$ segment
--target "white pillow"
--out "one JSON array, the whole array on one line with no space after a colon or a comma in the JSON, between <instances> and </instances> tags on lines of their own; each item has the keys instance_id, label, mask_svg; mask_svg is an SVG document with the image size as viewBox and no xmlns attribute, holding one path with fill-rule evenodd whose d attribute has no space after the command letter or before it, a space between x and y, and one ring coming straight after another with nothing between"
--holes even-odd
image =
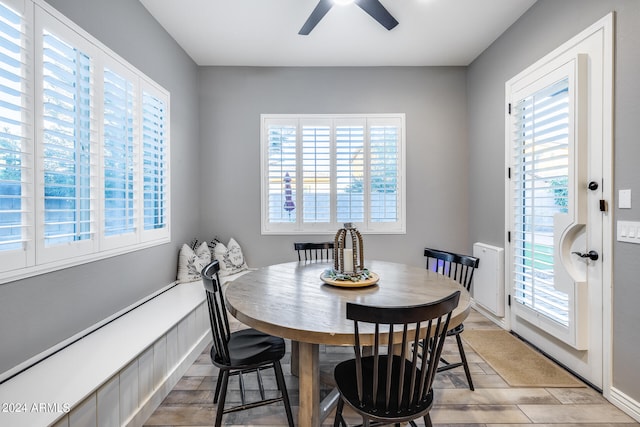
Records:
<instances>
[{"instance_id":1,"label":"white pillow","mask_svg":"<svg viewBox=\"0 0 640 427\"><path fill-rule=\"evenodd\" d=\"M232 238L231 238L227 246L220 242L215 245L214 252L214 258L219 261L220 268L219 275L222 277L238 273L245 270L248 270L248 266L245 261L240 245Z\"/></svg>"},{"instance_id":2,"label":"white pillow","mask_svg":"<svg viewBox=\"0 0 640 427\"><path fill-rule=\"evenodd\" d=\"M184 283L196 281L201 279L201 272L203 268L211 262L211 254L206 242L202 242L195 250L191 249L187 244L183 244L179 254L177 278L177 283Z\"/></svg>"}]
</instances>

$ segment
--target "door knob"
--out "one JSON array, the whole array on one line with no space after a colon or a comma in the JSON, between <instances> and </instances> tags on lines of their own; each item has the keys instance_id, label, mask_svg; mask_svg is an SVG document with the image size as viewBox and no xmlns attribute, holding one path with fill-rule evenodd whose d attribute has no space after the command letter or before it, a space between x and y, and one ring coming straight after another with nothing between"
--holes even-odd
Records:
<instances>
[{"instance_id":1,"label":"door knob","mask_svg":"<svg viewBox=\"0 0 640 427\"><path fill-rule=\"evenodd\" d=\"M593 191L597 190L599 186L597 182L593 181L591 181L590 183L589 181L588 188L589 190Z\"/></svg>"},{"instance_id":2,"label":"door knob","mask_svg":"<svg viewBox=\"0 0 640 427\"><path fill-rule=\"evenodd\" d=\"M582 258L588 258L594 261L598 260L599 256L599 255L596 251L592 250L587 253L575 252L571 252L581 257Z\"/></svg>"}]
</instances>

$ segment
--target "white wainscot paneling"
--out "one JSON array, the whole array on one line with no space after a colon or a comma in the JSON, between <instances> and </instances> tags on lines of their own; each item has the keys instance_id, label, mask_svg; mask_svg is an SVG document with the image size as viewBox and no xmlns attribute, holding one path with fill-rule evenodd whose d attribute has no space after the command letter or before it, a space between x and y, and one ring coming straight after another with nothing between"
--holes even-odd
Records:
<instances>
[{"instance_id":1,"label":"white wainscot paneling","mask_svg":"<svg viewBox=\"0 0 640 427\"><path fill-rule=\"evenodd\" d=\"M120 372L120 422L123 426L128 422L129 418L133 416L137 409L139 401L138 395L139 389L138 361L137 359Z\"/></svg>"},{"instance_id":2,"label":"white wainscot paneling","mask_svg":"<svg viewBox=\"0 0 640 427\"><path fill-rule=\"evenodd\" d=\"M138 359L139 379L139 404L142 405L150 398L154 390L154 347L152 346L142 353Z\"/></svg>"},{"instance_id":3,"label":"white wainscot paneling","mask_svg":"<svg viewBox=\"0 0 640 427\"><path fill-rule=\"evenodd\" d=\"M69 414L69 427L97 427L97 420L96 416L97 410L96 399L95 395L91 395L91 396L75 407Z\"/></svg>"},{"instance_id":4,"label":"white wainscot paneling","mask_svg":"<svg viewBox=\"0 0 640 427\"><path fill-rule=\"evenodd\" d=\"M98 427L118 427L120 419L119 402L119 391L120 387L119 380L119 376L116 376L100 387L97 393L97 419Z\"/></svg>"},{"instance_id":5,"label":"white wainscot paneling","mask_svg":"<svg viewBox=\"0 0 640 427\"><path fill-rule=\"evenodd\" d=\"M167 368L167 344L166 336L163 336L154 343L154 389L160 386L167 376L168 369Z\"/></svg>"},{"instance_id":6,"label":"white wainscot paneling","mask_svg":"<svg viewBox=\"0 0 640 427\"><path fill-rule=\"evenodd\" d=\"M178 329L177 325L168 332L166 336L167 362L168 372L171 372L174 366L177 366L179 358L178 343Z\"/></svg>"}]
</instances>

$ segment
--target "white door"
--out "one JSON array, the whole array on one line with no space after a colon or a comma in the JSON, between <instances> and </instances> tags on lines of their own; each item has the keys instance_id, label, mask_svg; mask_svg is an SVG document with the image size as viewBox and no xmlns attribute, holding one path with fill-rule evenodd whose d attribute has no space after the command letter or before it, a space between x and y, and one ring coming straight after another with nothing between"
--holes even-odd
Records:
<instances>
[{"instance_id":1,"label":"white door","mask_svg":"<svg viewBox=\"0 0 640 427\"><path fill-rule=\"evenodd\" d=\"M610 321L610 307L605 306L605 278L610 276L610 260L602 261L611 255L609 234L610 224L607 202L611 189L611 168L605 164L611 157L611 142L605 131L610 128L611 115L606 113L608 102L605 70L606 56L603 46L605 26L600 22L508 82L506 91L509 110L506 127L508 179L506 194L507 214L507 244L506 281L510 298L510 321L511 329L598 388L603 388L604 324Z\"/></svg>"}]
</instances>

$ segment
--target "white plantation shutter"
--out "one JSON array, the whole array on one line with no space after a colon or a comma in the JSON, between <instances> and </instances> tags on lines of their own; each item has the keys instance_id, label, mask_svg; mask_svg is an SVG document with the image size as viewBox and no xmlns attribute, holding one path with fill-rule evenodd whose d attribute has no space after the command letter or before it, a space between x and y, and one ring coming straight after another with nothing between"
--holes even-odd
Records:
<instances>
[{"instance_id":1,"label":"white plantation shutter","mask_svg":"<svg viewBox=\"0 0 640 427\"><path fill-rule=\"evenodd\" d=\"M400 126L396 125L374 125L369 128L370 148L370 221L375 222L397 222L399 213L398 208L398 186L399 174L398 155Z\"/></svg>"},{"instance_id":2,"label":"white plantation shutter","mask_svg":"<svg viewBox=\"0 0 640 427\"><path fill-rule=\"evenodd\" d=\"M329 223L331 218L330 205L330 177L331 171L330 154L331 126L304 124L302 128L302 167L303 219L304 223Z\"/></svg>"},{"instance_id":3,"label":"white plantation shutter","mask_svg":"<svg viewBox=\"0 0 640 427\"><path fill-rule=\"evenodd\" d=\"M104 206L103 213L104 233L106 237L118 236L135 233L136 229L137 212L135 202L135 173L136 163L134 133L135 118L134 113L134 84L126 78L105 66L104 73L103 100L103 151Z\"/></svg>"},{"instance_id":4,"label":"white plantation shutter","mask_svg":"<svg viewBox=\"0 0 640 427\"><path fill-rule=\"evenodd\" d=\"M569 99L569 80L564 78L517 101L512 107L514 120L512 152L514 168L513 181L513 194L514 230L513 234L514 290L515 301L540 313L565 327L569 327L569 295L556 289L554 282L554 214L567 213L569 190L569 152L568 145L570 118Z\"/></svg>"},{"instance_id":5,"label":"white plantation shutter","mask_svg":"<svg viewBox=\"0 0 640 427\"><path fill-rule=\"evenodd\" d=\"M369 115L262 115L262 230L263 234L294 233L333 233L346 222L355 223L361 232L378 233L405 233L404 198L404 114ZM295 202L294 208L289 199Z\"/></svg>"},{"instance_id":6,"label":"white plantation shutter","mask_svg":"<svg viewBox=\"0 0 640 427\"><path fill-rule=\"evenodd\" d=\"M91 253L94 249L97 213L94 201L96 196L98 141L95 107L93 98L94 68L90 45L74 33L54 22L48 22L49 16L42 14L43 26L41 37L41 49L38 54L42 76L41 102L42 114L42 128L39 147L40 171L39 178L40 192L43 202L40 220L43 226L40 232L38 258L39 262L47 262L76 255Z\"/></svg>"},{"instance_id":7,"label":"white plantation shutter","mask_svg":"<svg viewBox=\"0 0 640 427\"><path fill-rule=\"evenodd\" d=\"M143 201L143 240L164 236L168 236L169 218L169 168L168 133L168 99L154 91L144 89L142 93L142 161Z\"/></svg>"},{"instance_id":8,"label":"white plantation shutter","mask_svg":"<svg viewBox=\"0 0 640 427\"><path fill-rule=\"evenodd\" d=\"M33 200L31 187L33 180L32 128L32 93L28 82L29 70L26 63L30 58L31 39L26 35L27 24L24 19L25 9L23 2L1 2L0 7L0 263L10 269L22 268L31 263L29 248L32 248L33 228L27 220L33 217L32 206Z\"/></svg>"},{"instance_id":9,"label":"white plantation shutter","mask_svg":"<svg viewBox=\"0 0 640 427\"><path fill-rule=\"evenodd\" d=\"M298 169L296 164L297 148L297 127L296 123L275 121L269 124L266 130L268 148L266 153L267 169L267 180L266 189L267 193L266 206L270 223L275 224L284 223L295 224L298 210L297 191L297 175Z\"/></svg>"},{"instance_id":10,"label":"white plantation shutter","mask_svg":"<svg viewBox=\"0 0 640 427\"><path fill-rule=\"evenodd\" d=\"M342 125L336 127L336 173L337 195L337 222L342 223L350 222L359 224L365 221L364 198L365 190L364 157L365 153L364 138L364 124L347 126Z\"/></svg>"}]
</instances>

